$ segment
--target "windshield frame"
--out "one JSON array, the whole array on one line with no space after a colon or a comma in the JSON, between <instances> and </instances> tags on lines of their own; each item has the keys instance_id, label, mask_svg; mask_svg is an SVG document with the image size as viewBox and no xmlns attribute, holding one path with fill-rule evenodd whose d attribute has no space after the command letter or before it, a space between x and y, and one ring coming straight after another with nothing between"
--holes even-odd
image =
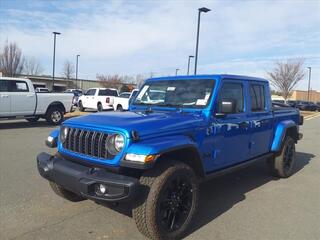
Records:
<instances>
[{"instance_id":1,"label":"windshield frame","mask_svg":"<svg viewBox=\"0 0 320 240\"><path fill-rule=\"evenodd\" d=\"M171 78L173 79L166 79L148 80L142 85L139 91L136 95L131 105L136 107L140 107L157 108L164 109L168 108L171 109L182 109L197 110L201 110L205 109L211 104L215 89L217 85L217 80L213 78L199 78L181 79L177 79ZM191 82L197 81L201 81L199 80L205 81L209 81L213 82L211 87L210 96L209 96L205 105L175 105L159 104L136 103L137 97L145 86L157 82L165 82L174 81L172 82L179 81L193 81Z\"/></svg>"}]
</instances>

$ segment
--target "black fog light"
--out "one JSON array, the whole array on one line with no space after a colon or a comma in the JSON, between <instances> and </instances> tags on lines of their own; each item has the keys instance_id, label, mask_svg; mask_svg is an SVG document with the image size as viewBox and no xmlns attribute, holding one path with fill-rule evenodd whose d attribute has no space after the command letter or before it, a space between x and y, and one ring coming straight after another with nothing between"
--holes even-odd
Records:
<instances>
[{"instance_id":1,"label":"black fog light","mask_svg":"<svg viewBox=\"0 0 320 240\"><path fill-rule=\"evenodd\" d=\"M95 194L98 196L102 196L108 193L108 189L106 185L104 184L95 184Z\"/></svg>"}]
</instances>

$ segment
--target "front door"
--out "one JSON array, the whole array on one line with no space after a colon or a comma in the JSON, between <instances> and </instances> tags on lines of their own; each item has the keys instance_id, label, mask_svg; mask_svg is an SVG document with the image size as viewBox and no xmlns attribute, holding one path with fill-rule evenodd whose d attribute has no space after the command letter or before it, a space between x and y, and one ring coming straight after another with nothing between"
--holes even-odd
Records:
<instances>
[{"instance_id":1,"label":"front door","mask_svg":"<svg viewBox=\"0 0 320 240\"><path fill-rule=\"evenodd\" d=\"M213 128L212 143L213 147L212 158L213 163L210 167L210 171L213 171L242 162L248 159L249 152L250 130L250 124L247 118L246 105L246 82L234 81L230 80L224 80L220 89L218 99L216 105L215 115L213 118ZM234 103L234 107L232 112L221 116L218 115L223 101L230 101Z\"/></svg>"}]
</instances>

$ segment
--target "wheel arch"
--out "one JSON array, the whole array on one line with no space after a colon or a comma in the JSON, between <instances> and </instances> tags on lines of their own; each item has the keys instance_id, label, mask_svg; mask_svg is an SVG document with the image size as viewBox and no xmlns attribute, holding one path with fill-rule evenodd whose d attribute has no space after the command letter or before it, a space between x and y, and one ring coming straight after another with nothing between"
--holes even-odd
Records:
<instances>
[{"instance_id":1,"label":"wheel arch","mask_svg":"<svg viewBox=\"0 0 320 240\"><path fill-rule=\"evenodd\" d=\"M66 112L66 111L65 107L63 103L59 101L55 101L51 103L50 103L48 107L47 106L46 115L48 111L48 110L53 107L57 107L61 109L61 111L62 109L65 114Z\"/></svg>"},{"instance_id":2,"label":"wheel arch","mask_svg":"<svg viewBox=\"0 0 320 240\"><path fill-rule=\"evenodd\" d=\"M275 152L279 152L281 149L282 144L286 136L289 136L293 138L295 142L297 142L299 138L299 131L298 127L294 121L290 120L286 121L284 121L278 124L275 131L275 135L272 143L271 150L271 151Z\"/></svg>"},{"instance_id":3,"label":"wheel arch","mask_svg":"<svg viewBox=\"0 0 320 240\"><path fill-rule=\"evenodd\" d=\"M158 158L157 159L156 164L160 164L165 161L175 160L178 161L182 162L190 166L195 172L197 176L201 178L205 177L205 174L201 158L199 152L195 146L189 145L184 145L186 146L181 146L170 149L167 150L160 153Z\"/></svg>"}]
</instances>

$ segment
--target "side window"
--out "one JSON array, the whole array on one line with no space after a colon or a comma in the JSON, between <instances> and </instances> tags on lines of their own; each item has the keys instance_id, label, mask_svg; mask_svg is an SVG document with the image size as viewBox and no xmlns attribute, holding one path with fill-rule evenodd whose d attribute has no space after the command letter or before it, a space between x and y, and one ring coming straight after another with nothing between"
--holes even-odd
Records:
<instances>
[{"instance_id":1,"label":"side window","mask_svg":"<svg viewBox=\"0 0 320 240\"><path fill-rule=\"evenodd\" d=\"M118 96L118 94L116 90L108 89L100 89L98 95L101 96Z\"/></svg>"},{"instance_id":2,"label":"side window","mask_svg":"<svg viewBox=\"0 0 320 240\"><path fill-rule=\"evenodd\" d=\"M265 90L263 85L255 84L251 84L250 87L251 108L251 111L256 112L265 110Z\"/></svg>"},{"instance_id":3,"label":"side window","mask_svg":"<svg viewBox=\"0 0 320 240\"><path fill-rule=\"evenodd\" d=\"M29 91L27 83L23 81L11 81L11 87L10 91L13 92L27 92Z\"/></svg>"},{"instance_id":4,"label":"side window","mask_svg":"<svg viewBox=\"0 0 320 240\"><path fill-rule=\"evenodd\" d=\"M244 100L243 89L243 85L239 83L224 83L220 91L219 97L218 100L218 112L224 112L222 108L222 105L226 102L230 102L234 105L231 113L239 113L244 112Z\"/></svg>"},{"instance_id":5,"label":"side window","mask_svg":"<svg viewBox=\"0 0 320 240\"><path fill-rule=\"evenodd\" d=\"M9 81L5 80L0 80L0 92L9 92Z\"/></svg>"},{"instance_id":6,"label":"side window","mask_svg":"<svg viewBox=\"0 0 320 240\"><path fill-rule=\"evenodd\" d=\"M87 96L94 96L96 91L96 89L90 89L84 94Z\"/></svg>"}]
</instances>

